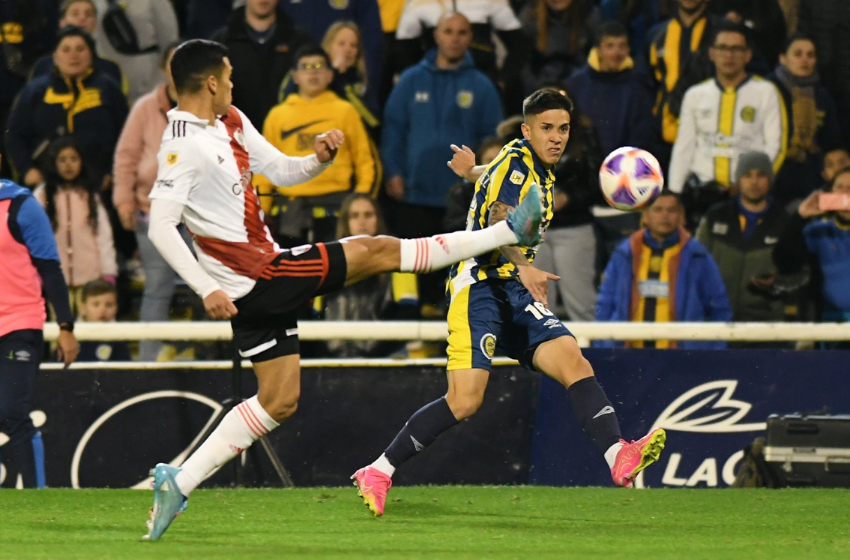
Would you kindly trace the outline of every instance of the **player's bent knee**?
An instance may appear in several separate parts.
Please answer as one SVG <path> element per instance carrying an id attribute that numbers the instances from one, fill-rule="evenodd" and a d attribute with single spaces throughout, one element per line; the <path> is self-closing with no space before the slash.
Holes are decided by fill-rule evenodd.
<path id="1" fill-rule="evenodd" d="M 477 394 L 472 393 L 461 395 L 447 395 L 446 399 L 453 414 L 458 421 L 471 417 L 479 410 L 483 402 L 483 394 Z"/>
<path id="2" fill-rule="evenodd" d="M 274 404 L 271 411 L 268 411 L 270 416 L 277 422 L 280 423 L 292 416 L 296 411 L 298 407 L 298 398 L 290 399 L 282 400 Z"/>

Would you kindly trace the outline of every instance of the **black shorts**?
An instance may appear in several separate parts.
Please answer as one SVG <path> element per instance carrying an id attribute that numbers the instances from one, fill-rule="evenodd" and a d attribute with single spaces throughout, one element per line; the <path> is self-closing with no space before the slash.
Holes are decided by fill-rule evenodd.
<path id="1" fill-rule="evenodd" d="M 347 270 L 346 260 L 342 246 L 338 241 L 297 247 L 279 255 L 265 268 L 253 289 L 246 295 L 234 302 L 239 312 L 231 320 L 235 343 L 240 355 L 256 362 L 266 361 L 282 356 L 299 353 L 296 318 L 298 309 L 315 296 L 339 290 L 344 286 Z"/>

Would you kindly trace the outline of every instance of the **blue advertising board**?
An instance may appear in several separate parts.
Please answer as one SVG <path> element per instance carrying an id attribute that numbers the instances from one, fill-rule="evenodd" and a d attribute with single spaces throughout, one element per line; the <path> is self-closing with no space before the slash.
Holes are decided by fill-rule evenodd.
<path id="1" fill-rule="evenodd" d="M 850 414 L 850 352 L 755 350 L 701 351 L 632 349 L 590 349 L 585 352 L 616 411 L 625 439 L 637 439 L 656 426 L 665 428 L 668 435 L 666 448 L 659 463 L 646 470 L 636 481 L 636 487 L 726 487 L 732 483 L 746 445 L 765 432 L 766 418 L 772 414 L 827 412 L 831 414 Z M 573 417 L 571 404 L 565 388 L 545 376 L 541 381 L 536 417 L 529 484 L 562 486 L 611 486 L 612 481 L 603 458 L 582 431 Z"/>

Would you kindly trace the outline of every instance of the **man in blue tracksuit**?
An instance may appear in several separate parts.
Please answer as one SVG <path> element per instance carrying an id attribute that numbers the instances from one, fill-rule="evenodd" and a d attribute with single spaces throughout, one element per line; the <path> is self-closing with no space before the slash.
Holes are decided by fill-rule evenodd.
<path id="1" fill-rule="evenodd" d="M 381 155 L 384 163 L 387 194 L 399 203 L 393 215 L 388 216 L 396 234 L 402 237 L 412 238 L 440 233 L 447 203 L 448 190 L 455 181 L 454 173 L 446 164 L 452 154 L 448 144 L 475 146 L 485 137 L 493 134 L 502 117 L 501 102 L 496 87 L 485 74 L 474 68 L 468 49 L 472 36 L 471 25 L 464 15 L 453 13 L 442 18 L 434 32 L 437 49 L 428 52 L 420 63 L 404 72 L 385 105 Z M 442 300 L 444 272 L 420 283 L 420 294 L 424 303 L 435 303 Z"/>
<path id="2" fill-rule="evenodd" d="M 616 249 L 606 268 L 596 305 L 596 320 L 601 321 L 643 321 L 647 322 L 698 321 L 732 321 L 732 312 L 727 293 L 718 268 L 710 253 L 683 228 L 683 209 L 676 194 L 665 191 L 644 214 L 646 227 L 633 234 Z M 704 349 L 725 348 L 726 342 L 715 342 L 659 340 L 629 342 L 630 347 Z M 622 345 L 611 341 L 599 341 L 593 346 L 612 347 Z"/>
<path id="3" fill-rule="evenodd" d="M 45 318 L 44 292 L 52 305 L 61 330 L 57 341 L 59 352 L 67 367 L 79 354 L 79 346 L 73 334 L 73 322 L 67 286 L 61 269 L 53 231 L 47 215 L 28 189 L 6 180 L 0 180 L 0 282 L 3 291 L 0 299 L 0 430 L 10 438 L 0 449 L 3 461 L 16 476 L 7 478 L 6 485 L 14 486 L 19 473 L 25 488 L 45 487 L 44 452 L 41 435 L 30 418 L 32 394 L 43 351 L 43 326 Z"/>

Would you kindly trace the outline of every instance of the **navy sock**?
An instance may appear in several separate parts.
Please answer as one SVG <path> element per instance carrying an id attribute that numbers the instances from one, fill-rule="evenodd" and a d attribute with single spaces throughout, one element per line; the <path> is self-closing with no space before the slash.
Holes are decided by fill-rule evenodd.
<path id="1" fill-rule="evenodd" d="M 419 409 L 408 421 L 384 453 L 391 465 L 397 467 L 435 441 L 440 434 L 453 426 L 458 422 L 447 403 L 445 396 Z"/>
<path id="2" fill-rule="evenodd" d="M 613 444 L 618 443 L 621 438 L 621 433 L 614 409 L 595 377 L 591 376 L 580 380 L 572 384 L 568 389 L 575 415 L 585 433 L 593 440 L 600 452 L 604 454 Z"/>

